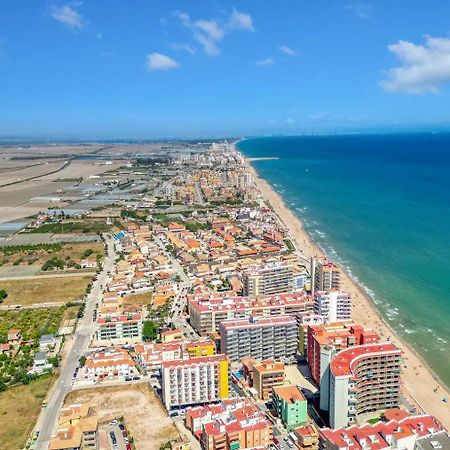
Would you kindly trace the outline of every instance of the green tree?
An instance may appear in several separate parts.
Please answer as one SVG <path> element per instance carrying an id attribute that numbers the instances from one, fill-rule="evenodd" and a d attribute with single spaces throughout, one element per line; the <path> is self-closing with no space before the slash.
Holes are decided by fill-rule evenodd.
<path id="1" fill-rule="evenodd" d="M 143 337 L 145 341 L 152 341 L 156 339 L 158 334 L 158 327 L 156 323 L 150 320 L 146 320 L 148 321 L 144 321 L 143 328 Z"/>

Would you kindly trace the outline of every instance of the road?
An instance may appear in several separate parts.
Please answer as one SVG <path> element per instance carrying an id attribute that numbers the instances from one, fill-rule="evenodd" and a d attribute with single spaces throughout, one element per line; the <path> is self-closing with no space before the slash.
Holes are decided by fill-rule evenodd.
<path id="1" fill-rule="evenodd" d="M 197 198 L 197 202 L 201 205 L 205 205 L 206 203 L 203 196 L 201 189 L 198 182 L 195 182 L 194 184 L 196 192 Z"/>
<path id="2" fill-rule="evenodd" d="M 78 364 L 79 359 L 87 349 L 92 336 L 95 330 L 95 322 L 92 320 L 96 302 L 100 302 L 102 293 L 102 287 L 107 279 L 108 273 L 112 271 L 115 261 L 116 255 L 112 238 L 105 235 L 105 240 L 108 248 L 108 252 L 103 265 L 103 269 L 94 283 L 91 291 L 86 298 L 86 304 L 84 316 L 79 322 L 74 335 L 71 349 L 63 365 L 61 373 L 48 398 L 47 403 L 47 407 L 43 408 L 37 422 L 36 429 L 41 432 L 33 449 L 40 450 L 47 450 L 51 436 L 55 429 L 60 410 L 63 405 L 65 396 L 72 390 L 72 376 Z"/>
<path id="3" fill-rule="evenodd" d="M 179 292 L 173 302 L 172 309 L 169 321 L 172 321 L 176 328 L 180 329 L 188 338 L 196 338 L 199 336 L 196 332 L 182 317 L 182 313 L 186 305 L 188 290 L 192 286 L 192 282 L 186 274 L 183 268 L 177 259 L 172 256 L 165 248 L 164 244 L 159 237 L 155 236 L 154 240 L 166 257 L 170 260 L 172 265 L 176 269 L 181 281 L 179 284 Z"/>

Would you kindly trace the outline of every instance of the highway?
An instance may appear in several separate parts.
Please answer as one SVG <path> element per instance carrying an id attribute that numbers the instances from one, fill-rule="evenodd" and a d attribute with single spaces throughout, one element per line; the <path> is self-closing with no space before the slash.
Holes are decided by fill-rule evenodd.
<path id="1" fill-rule="evenodd" d="M 108 253 L 104 261 L 102 271 L 94 283 L 91 291 L 87 296 L 84 317 L 80 319 L 77 327 L 75 333 L 72 338 L 72 345 L 69 353 L 66 359 L 63 363 L 62 370 L 58 379 L 52 389 L 47 400 L 47 406 L 42 409 L 36 425 L 35 430 L 40 432 L 39 436 L 33 449 L 40 450 L 47 450 L 51 436 L 55 429 L 59 413 L 64 401 L 65 396 L 72 390 L 72 376 L 78 364 L 79 358 L 87 351 L 90 341 L 95 330 L 95 322 L 92 320 L 96 302 L 100 302 L 102 294 L 102 286 L 104 286 L 108 277 L 108 272 L 112 272 L 114 265 L 116 256 L 113 239 L 111 237 L 104 235 L 108 249 Z"/>

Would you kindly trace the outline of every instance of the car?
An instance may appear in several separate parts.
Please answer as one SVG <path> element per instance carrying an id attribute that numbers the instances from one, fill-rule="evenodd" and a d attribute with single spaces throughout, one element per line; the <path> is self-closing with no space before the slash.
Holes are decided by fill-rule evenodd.
<path id="1" fill-rule="evenodd" d="M 124 429 L 122 432 L 123 437 L 127 437 L 127 433 Z"/>
<path id="2" fill-rule="evenodd" d="M 129 444 L 126 444 L 126 450 L 132 450 L 131 444 L 127 443 Z"/>
<path id="3" fill-rule="evenodd" d="M 129 441 L 127 437 L 124 437 L 124 440 L 125 444 L 129 443 Z"/>
<path id="4" fill-rule="evenodd" d="M 130 377 L 125 377 L 125 381 L 132 381 L 132 378 Z"/>
<path id="5" fill-rule="evenodd" d="M 286 442 L 289 447 L 290 448 L 294 448 L 294 444 L 289 440 L 286 440 Z"/>
<path id="6" fill-rule="evenodd" d="M 114 431 L 110 431 L 110 435 L 113 445 L 116 445 L 117 443 L 117 441 Z"/>
<path id="7" fill-rule="evenodd" d="M 123 431 L 124 429 L 125 431 L 125 426 L 121 423 L 119 423 L 119 429 Z"/>
<path id="8" fill-rule="evenodd" d="M 136 380 L 140 380 L 140 376 L 135 376 L 131 379 Z"/>
<path id="9" fill-rule="evenodd" d="M 118 420 L 114 419 L 110 421 L 111 426 L 112 425 L 114 425 L 118 424 Z"/>

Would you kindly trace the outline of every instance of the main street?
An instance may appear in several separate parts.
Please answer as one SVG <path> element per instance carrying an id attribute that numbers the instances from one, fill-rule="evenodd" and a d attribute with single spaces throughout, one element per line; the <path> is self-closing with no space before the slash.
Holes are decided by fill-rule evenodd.
<path id="1" fill-rule="evenodd" d="M 102 289 L 108 277 L 108 272 L 112 272 L 114 265 L 116 256 L 113 239 L 105 234 L 105 240 L 108 250 L 107 254 L 103 263 L 103 268 L 97 279 L 93 284 L 91 291 L 86 298 L 84 316 L 80 319 L 71 343 L 66 343 L 72 347 L 66 359 L 63 363 L 60 375 L 49 395 L 46 407 L 42 409 L 35 430 L 40 432 L 37 440 L 34 449 L 39 450 L 47 450 L 52 433 L 54 432 L 60 410 L 62 408 L 65 396 L 72 390 L 72 377 L 81 356 L 87 351 L 90 341 L 95 330 L 95 323 L 93 319 L 93 315 L 96 303 L 101 301 Z"/>
<path id="2" fill-rule="evenodd" d="M 178 286 L 179 287 L 179 291 L 173 302 L 170 321 L 174 324 L 175 327 L 179 329 L 189 338 L 199 337 L 194 329 L 183 319 L 182 315 L 187 303 L 187 296 L 189 289 L 192 285 L 192 282 L 186 274 L 183 268 L 177 259 L 173 257 L 171 253 L 167 251 L 164 244 L 159 237 L 154 237 L 155 242 L 160 248 L 176 269 L 181 281 Z"/>

